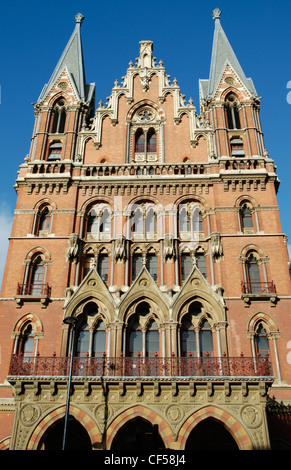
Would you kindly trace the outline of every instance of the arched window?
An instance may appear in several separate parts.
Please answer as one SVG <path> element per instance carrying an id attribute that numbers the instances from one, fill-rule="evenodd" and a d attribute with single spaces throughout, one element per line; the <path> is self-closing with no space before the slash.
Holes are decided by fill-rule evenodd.
<path id="1" fill-rule="evenodd" d="M 90 235 L 90 237 L 96 238 L 107 239 L 111 236 L 111 212 L 110 207 L 105 204 L 101 203 L 93 206 L 90 211 L 88 216 L 87 231 Z"/>
<path id="2" fill-rule="evenodd" d="M 130 329 L 129 338 L 129 347 L 128 354 L 130 357 L 134 357 L 143 354 L 143 335 L 140 324 L 137 317 L 132 324 Z"/>
<path id="3" fill-rule="evenodd" d="M 33 259 L 31 264 L 30 267 L 29 273 L 28 292 L 26 293 L 33 295 L 40 295 L 43 293 L 44 281 L 44 268 L 43 261 L 40 255 L 38 255 Z"/>
<path id="4" fill-rule="evenodd" d="M 147 134 L 147 152 L 150 153 L 155 153 L 156 151 L 156 134 L 154 130 L 155 129 L 150 129 Z"/>
<path id="5" fill-rule="evenodd" d="M 240 210 L 241 222 L 241 226 L 243 230 L 246 229 L 252 229 L 253 227 L 253 223 L 252 216 L 251 212 L 249 208 L 245 203 L 241 208 Z"/>
<path id="6" fill-rule="evenodd" d="M 21 355 L 28 358 L 33 356 L 34 354 L 34 332 L 31 323 L 25 325 L 21 334 L 19 342 L 18 351 L 18 355 Z"/>
<path id="7" fill-rule="evenodd" d="M 240 122 L 238 108 L 238 101 L 236 97 L 233 93 L 231 93 L 226 97 L 225 104 L 227 121 L 227 125 L 228 129 L 241 129 Z"/>
<path id="8" fill-rule="evenodd" d="M 47 206 L 46 206 L 42 208 L 41 208 L 37 215 L 36 227 L 35 234 L 39 236 L 39 235 L 43 235 L 48 233 L 50 229 L 51 216 L 51 212 Z"/>
<path id="9" fill-rule="evenodd" d="M 181 328 L 181 356 L 184 357 L 192 355 L 190 356 L 195 356 L 196 354 L 196 334 L 194 328 L 194 326 L 191 321 L 192 315 L 188 314 L 186 314 L 183 318 Z"/>
<path id="10" fill-rule="evenodd" d="M 127 356 L 134 357 L 140 356 L 145 357 L 155 357 L 159 352 L 159 333 L 157 324 L 153 318 L 146 322 L 146 317 L 148 317 L 150 313 L 150 308 L 147 302 L 143 302 L 136 307 L 136 312 L 129 322 L 127 334 Z"/>
<path id="11" fill-rule="evenodd" d="M 198 206 L 194 207 L 192 218 L 192 231 L 195 232 L 203 232 L 203 226 L 202 215 L 200 211 Z"/>
<path id="12" fill-rule="evenodd" d="M 99 321 L 93 332 L 92 351 L 92 356 L 95 357 L 103 357 L 104 353 L 106 350 L 106 329 L 105 325 L 103 321 Z"/>
<path id="13" fill-rule="evenodd" d="M 64 99 L 59 99 L 54 106 L 52 112 L 52 116 L 51 133 L 64 133 L 66 118 L 66 108 L 65 106 L 66 104 Z"/>
<path id="14" fill-rule="evenodd" d="M 199 332 L 199 342 L 200 356 L 212 356 L 213 354 L 213 341 L 211 328 L 208 322 L 209 321 L 204 320 L 201 326 L 201 328 Z"/>
<path id="15" fill-rule="evenodd" d="M 135 134 L 135 152 L 137 153 L 141 153 L 145 152 L 145 136 L 142 130 L 140 129 L 138 129 Z"/>
<path id="16" fill-rule="evenodd" d="M 75 355 L 78 357 L 86 357 L 89 355 L 90 335 L 89 327 L 86 321 L 81 326 L 78 332 Z"/>
<path id="17" fill-rule="evenodd" d="M 248 289 L 248 293 L 254 294 L 258 294 L 262 292 L 262 287 L 258 262 L 256 258 L 252 252 L 248 257 L 246 263 L 246 269 Z"/>
<path id="18" fill-rule="evenodd" d="M 146 350 L 145 352 L 147 357 L 154 357 L 158 354 L 159 350 L 159 333 L 158 328 L 156 322 L 152 320 L 149 325 L 146 332 L 146 344 L 145 348 Z"/>
<path id="19" fill-rule="evenodd" d="M 107 340 L 106 333 L 106 327 L 101 317 L 96 322 L 92 327 L 92 321 L 88 321 L 98 314 L 98 308 L 96 304 L 92 302 L 86 307 L 84 314 L 83 319 L 79 325 L 76 329 L 76 333 L 75 356 L 80 357 L 103 357 L 106 352 L 106 344 Z M 91 325 L 89 328 L 89 322 Z"/>
<path id="20" fill-rule="evenodd" d="M 157 229 L 157 220 L 156 215 L 153 208 L 151 207 L 147 210 L 146 217 L 146 234 L 148 235 L 156 233 Z"/>
<path id="21" fill-rule="evenodd" d="M 143 233 L 143 226 L 144 228 L 143 219 L 143 211 L 139 207 L 134 211 L 133 215 L 132 232 L 137 233 Z"/>
<path id="22" fill-rule="evenodd" d="M 187 206 L 183 204 L 184 205 L 179 206 L 179 228 L 180 232 L 184 232 L 189 231 L 190 227 L 189 219 L 187 211 Z"/>
<path id="23" fill-rule="evenodd" d="M 109 211 L 106 207 L 103 212 L 100 221 L 100 232 L 105 233 L 110 233 L 111 229 L 111 216 Z"/>
<path id="24" fill-rule="evenodd" d="M 256 354 L 261 356 L 263 357 L 270 354 L 269 343 L 266 331 L 264 327 L 261 323 L 257 326 L 255 334 L 255 346 Z"/>
<path id="25" fill-rule="evenodd" d="M 97 233 L 98 231 L 99 225 L 99 221 L 97 213 L 94 207 L 89 214 L 88 225 L 87 231 L 90 233 Z"/>

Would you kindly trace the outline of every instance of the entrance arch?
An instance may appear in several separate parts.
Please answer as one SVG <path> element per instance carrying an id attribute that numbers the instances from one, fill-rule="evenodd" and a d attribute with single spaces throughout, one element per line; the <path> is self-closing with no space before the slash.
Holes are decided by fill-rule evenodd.
<path id="1" fill-rule="evenodd" d="M 69 415 L 68 420 L 67 436 L 66 449 L 70 451 L 74 450 L 78 451 L 83 450 L 92 450 L 92 446 L 91 441 L 89 435 L 86 430 L 73 416 Z M 64 422 L 64 418 L 60 418 L 60 419 L 54 422 L 47 430 L 42 437 L 38 446 L 38 450 L 52 451 L 57 450 L 61 450 L 63 442 Z"/>
<path id="2" fill-rule="evenodd" d="M 118 431 L 113 440 L 110 451 L 125 451 L 129 450 L 144 451 L 152 451 L 165 449 L 163 441 L 160 437 L 157 424 L 152 424 L 143 418 L 136 417 L 123 425 Z"/>
<path id="3" fill-rule="evenodd" d="M 146 407 L 139 405 L 131 407 L 125 410 L 112 421 L 106 432 L 107 438 L 106 449 L 111 450 L 111 446 L 115 437 L 119 431 L 125 424 L 131 421 L 136 418 L 142 418 L 153 425 L 157 425 L 160 438 L 161 438 L 165 446 L 170 448 L 174 441 L 173 435 L 171 429 L 162 417 L 152 410 Z"/>
<path id="4" fill-rule="evenodd" d="M 226 451 L 227 450 L 239 450 L 237 445 L 234 439 L 230 433 L 225 427 L 223 423 L 213 418 L 208 418 L 198 423 L 191 432 L 188 438 L 186 443 L 185 450 L 189 450 L 193 451 L 200 450 L 209 450 L 213 451 L 220 450 Z"/>
<path id="5" fill-rule="evenodd" d="M 58 408 L 51 412 L 41 420 L 30 437 L 27 447 L 27 450 L 36 450 L 40 448 L 40 444 L 44 435 L 45 435 L 51 426 L 65 416 L 66 407 L 64 406 Z M 101 447 L 101 442 L 102 440 L 100 432 L 95 423 L 88 415 L 88 414 L 75 406 L 71 405 L 70 408 L 70 416 L 75 418 L 79 423 L 87 432 L 91 442 L 91 450 L 96 449 Z"/>
<path id="6" fill-rule="evenodd" d="M 201 422 L 208 418 L 212 418 L 222 424 L 224 427 L 231 435 L 235 441 L 239 450 L 254 450 L 250 439 L 241 423 L 238 421 L 226 411 L 220 408 L 213 406 L 207 406 L 200 409 L 188 418 L 184 423 L 181 428 L 179 432 L 178 440 L 181 449 L 185 449 L 186 444 L 189 436 L 192 430 Z"/>

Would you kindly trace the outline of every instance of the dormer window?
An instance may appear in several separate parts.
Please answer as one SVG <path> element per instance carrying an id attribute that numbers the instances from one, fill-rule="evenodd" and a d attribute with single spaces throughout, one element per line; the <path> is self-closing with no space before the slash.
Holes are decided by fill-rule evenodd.
<path id="1" fill-rule="evenodd" d="M 226 98 L 225 105 L 226 111 L 227 125 L 228 129 L 241 129 L 240 122 L 238 108 L 239 103 L 235 95 L 231 93 Z"/>

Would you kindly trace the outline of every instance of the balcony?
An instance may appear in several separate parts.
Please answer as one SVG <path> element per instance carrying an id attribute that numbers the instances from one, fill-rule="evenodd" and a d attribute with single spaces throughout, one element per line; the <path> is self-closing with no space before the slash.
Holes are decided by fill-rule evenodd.
<path id="1" fill-rule="evenodd" d="M 276 287 L 273 281 L 267 282 L 261 282 L 257 281 L 247 282 L 242 281 L 241 284 L 242 298 L 247 306 L 251 301 L 262 300 L 269 300 L 272 306 L 276 305 L 277 299 L 277 294 Z"/>
<path id="2" fill-rule="evenodd" d="M 17 291 L 15 297 L 14 297 L 17 303 L 17 306 L 20 307 L 22 306 L 23 302 L 28 301 L 30 302 L 37 301 L 41 302 L 43 309 L 45 307 L 51 294 L 51 288 L 48 284 L 32 283 L 34 284 L 28 283 L 22 284 L 18 283 L 17 287 Z"/>
<path id="3" fill-rule="evenodd" d="M 268 356 L 262 357 L 245 357 L 242 355 L 238 357 L 212 357 L 208 356 L 202 357 L 175 357 L 175 356 L 163 358 L 157 356 L 144 358 L 140 356 L 138 357 L 77 357 L 73 359 L 72 375 L 76 377 L 173 377 L 261 377 L 270 377 L 272 374 L 272 368 Z M 42 356 L 33 357 L 13 356 L 10 367 L 9 376 L 68 376 L 70 367 L 70 357 L 40 357 Z"/>

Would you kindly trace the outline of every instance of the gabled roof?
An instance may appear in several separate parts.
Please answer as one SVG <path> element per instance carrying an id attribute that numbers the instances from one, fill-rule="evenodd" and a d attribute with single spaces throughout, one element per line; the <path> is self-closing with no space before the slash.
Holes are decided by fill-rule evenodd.
<path id="1" fill-rule="evenodd" d="M 84 18 L 82 14 L 78 13 L 75 17 L 76 23 L 75 28 L 59 60 L 48 83 L 44 87 L 38 100 L 39 103 L 54 84 L 60 75 L 66 67 L 70 75 L 73 80 L 80 99 L 84 103 L 92 93 L 90 85 L 86 85 L 84 68 L 82 44 L 80 30 L 82 22 Z"/>
<path id="2" fill-rule="evenodd" d="M 257 96 L 257 94 L 252 79 L 246 77 L 242 68 L 231 46 L 221 25 L 220 20 L 221 11 L 217 8 L 212 13 L 215 23 L 210 71 L 209 80 L 200 80 L 200 88 L 203 98 L 210 97 L 213 95 L 217 88 L 221 76 L 224 71 L 227 64 L 231 66 L 249 92 L 253 95 Z"/>

